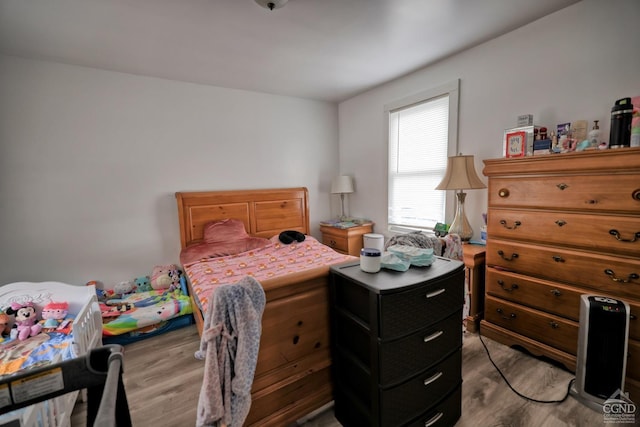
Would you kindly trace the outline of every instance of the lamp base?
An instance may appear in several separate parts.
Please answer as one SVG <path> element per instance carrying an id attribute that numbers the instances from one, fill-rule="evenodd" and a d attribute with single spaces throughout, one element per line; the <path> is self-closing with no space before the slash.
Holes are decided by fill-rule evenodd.
<path id="1" fill-rule="evenodd" d="M 467 194 L 462 191 L 456 194 L 457 200 L 456 213 L 454 219 L 449 228 L 449 234 L 456 234 L 460 237 L 463 242 L 471 240 L 473 234 L 473 230 L 468 221 L 465 214 L 464 207 L 464 202 Z"/>

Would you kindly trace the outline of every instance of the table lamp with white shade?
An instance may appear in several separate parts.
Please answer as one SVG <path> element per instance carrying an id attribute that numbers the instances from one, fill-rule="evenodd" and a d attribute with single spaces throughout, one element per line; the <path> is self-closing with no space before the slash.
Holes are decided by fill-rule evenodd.
<path id="1" fill-rule="evenodd" d="M 461 155 L 448 157 L 447 169 L 444 177 L 440 183 L 436 188 L 438 190 L 456 190 L 457 203 L 455 217 L 449 228 L 449 233 L 458 234 L 462 241 L 469 241 L 473 235 L 473 230 L 466 217 L 464 210 L 464 204 L 466 193 L 462 190 L 469 189 L 479 189 L 486 188 L 486 186 L 477 175 L 474 165 L 474 159 L 473 155 Z"/>
<path id="2" fill-rule="evenodd" d="M 354 191 L 353 180 L 351 176 L 343 175 L 333 178 L 331 188 L 331 194 L 340 194 L 341 200 L 341 214 L 340 219 L 341 221 L 345 220 L 344 200 L 345 194 L 353 193 Z"/>

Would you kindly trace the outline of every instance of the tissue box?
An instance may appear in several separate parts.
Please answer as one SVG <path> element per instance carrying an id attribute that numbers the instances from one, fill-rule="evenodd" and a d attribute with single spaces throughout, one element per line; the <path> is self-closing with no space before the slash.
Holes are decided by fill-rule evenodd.
<path id="1" fill-rule="evenodd" d="M 529 126 L 533 125 L 533 115 L 531 114 L 527 114 L 523 115 L 519 115 L 517 119 L 517 125 L 520 127 L 525 126 Z"/>

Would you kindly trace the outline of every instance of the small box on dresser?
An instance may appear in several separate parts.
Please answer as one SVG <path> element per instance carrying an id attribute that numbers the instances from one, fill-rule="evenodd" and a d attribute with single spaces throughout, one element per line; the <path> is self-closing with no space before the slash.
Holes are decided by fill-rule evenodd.
<path id="1" fill-rule="evenodd" d="M 631 314 L 625 390 L 633 402 L 640 403 L 640 258 L 640 149 L 626 149 L 582 152 L 536 157 L 485 160 L 484 174 L 489 177 L 488 224 L 485 318 L 481 323 L 481 333 L 506 345 L 519 345 L 536 355 L 544 355 L 562 363 L 571 370 L 575 370 L 579 324 L 580 294 L 591 294 L 607 296 L 626 301 L 631 306 Z"/>
<path id="2" fill-rule="evenodd" d="M 375 274 L 363 272 L 357 262 L 333 266 L 330 271 L 331 332 L 335 411 L 336 418 L 346 427 L 373 426 L 453 426 L 461 414 L 461 363 L 462 329 L 461 324 L 464 278 L 463 263 L 438 257 L 430 267 L 412 267 L 406 272 L 383 270 Z"/>

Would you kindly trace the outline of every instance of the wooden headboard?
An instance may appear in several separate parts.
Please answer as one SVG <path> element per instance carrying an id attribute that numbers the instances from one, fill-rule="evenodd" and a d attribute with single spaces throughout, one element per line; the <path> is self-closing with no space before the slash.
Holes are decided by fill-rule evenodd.
<path id="1" fill-rule="evenodd" d="M 244 222 L 246 231 L 252 236 L 269 238 L 285 230 L 295 230 L 305 234 L 309 234 L 308 192 L 305 187 L 293 188 L 226 191 L 180 192 L 175 193 L 177 199 L 181 241 L 182 248 L 202 241 L 204 226 L 210 222 L 229 218 L 238 219 Z"/>

